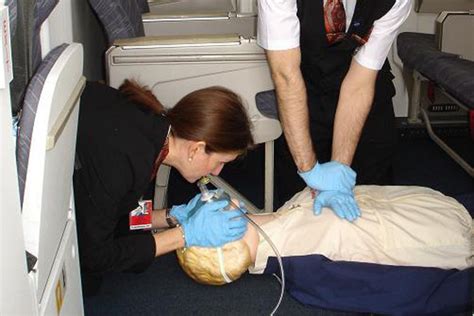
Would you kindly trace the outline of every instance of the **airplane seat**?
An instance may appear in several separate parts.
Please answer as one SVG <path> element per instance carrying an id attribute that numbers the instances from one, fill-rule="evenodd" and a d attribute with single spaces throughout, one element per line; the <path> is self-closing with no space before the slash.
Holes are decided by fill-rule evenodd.
<path id="1" fill-rule="evenodd" d="M 256 144 L 265 143 L 265 211 L 273 212 L 273 141 L 281 135 L 281 128 L 278 120 L 264 116 L 258 109 L 256 103 L 256 96 L 259 92 L 274 89 L 264 51 L 256 43 L 255 38 L 246 38 L 236 34 L 209 34 L 205 35 L 156 36 L 142 36 L 115 40 L 106 53 L 106 73 L 109 86 L 117 88 L 127 78 L 134 79 L 150 88 L 165 106 L 170 107 L 177 103 L 181 97 L 194 90 L 215 85 L 224 86 L 236 92 L 242 97 L 253 124 L 253 133 Z M 169 167 L 162 165 L 158 171 L 155 189 L 154 208 L 165 208 L 167 186 L 169 175 Z M 221 178 L 211 176 L 211 183 L 226 190 L 233 196 L 245 202 L 250 212 L 260 212 L 260 210 Z M 106 15 L 115 16 L 127 11 L 119 8 L 121 1 L 90 0 L 91 4 L 106 1 L 109 5 L 92 5 L 94 9 L 102 9 L 108 12 L 96 14 L 101 18 Z M 122 28 L 123 23 L 104 23 L 104 27 Z M 106 33 L 120 33 L 120 30 L 111 29 Z M 131 20 L 141 24 L 135 17 Z M 114 1 L 117 5 L 109 4 Z M 117 13 L 111 12 L 113 8 Z"/>
<path id="2" fill-rule="evenodd" d="M 211 0 L 154 0 L 149 3 L 149 12 L 143 14 L 143 22 L 146 36 L 158 36 L 171 35 L 176 36 L 181 35 L 216 34 L 237 33 L 245 37 L 251 37 L 256 35 L 257 21 L 257 8 L 255 0 L 223 0 L 219 1 Z"/>
<path id="3" fill-rule="evenodd" d="M 35 4 L 33 16 L 32 44 L 32 52 L 31 50 L 32 58 L 32 69 L 34 73 L 41 62 L 43 58 L 40 37 L 40 31 L 44 21 L 48 18 L 50 14 L 57 5 L 58 1 L 50 0 L 43 1 L 35 1 Z"/>
<path id="4" fill-rule="evenodd" d="M 102 0 L 88 0 L 91 6 L 102 24 L 107 35 L 108 42 L 110 46 L 116 39 L 140 37 L 145 35 L 142 20 L 142 14 L 149 11 L 147 0 L 116 0 L 112 1 Z"/>
<path id="5" fill-rule="evenodd" d="M 431 139 L 452 158 L 470 175 L 474 177 L 474 167 L 438 136 L 436 131 L 432 127 L 469 127 L 469 113 L 474 112 L 474 82 L 471 77 L 474 72 L 474 41 L 470 41 L 460 35 L 466 30 L 470 30 L 474 24 L 474 11 L 441 11 L 436 20 L 436 30 L 435 34 L 404 32 L 397 36 L 397 48 L 398 54 L 403 63 L 405 73 L 407 78 L 412 78 L 412 83 L 407 119 L 409 124 L 424 124 Z M 446 3 L 447 9 L 453 10 L 452 4 Z"/>
<path id="6" fill-rule="evenodd" d="M 11 38 L 14 38 L 16 32 L 18 16 L 17 12 L 18 8 L 18 1 L 16 0 L 5 0 L 4 3 L 6 7 L 7 5 L 9 12 L 9 16 L 10 34 Z"/>
<path id="7" fill-rule="evenodd" d="M 78 101 L 85 83 L 82 73 L 83 53 L 81 44 L 62 44 L 51 50 L 38 67 L 26 90 L 23 107 L 20 117 L 17 141 L 17 160 L 25 249 L 29 253 L 28 272 L 35 290 L 40 309 L 40 315 L 48 314 L 79 315 L 83 314 L 78 251 L 72 188 L 72 182 L 78 113 Z"/>
<path id="8" fill-rule="evenodd" d="M 258 110 L 265 116 L 269 118 L 278 119 L 279 119 L 278 109 L 277 104 L 276 92 L 274 88 L 270 90 L 262 91 L 256 94 L 256 105 Z"/>

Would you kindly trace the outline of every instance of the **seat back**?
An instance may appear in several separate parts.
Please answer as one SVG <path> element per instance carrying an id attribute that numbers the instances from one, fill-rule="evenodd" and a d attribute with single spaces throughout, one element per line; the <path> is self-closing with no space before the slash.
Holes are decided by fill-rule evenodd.
<path id="1" fill-rule="evenodd" d="M 118 39 L 139 37 L 145 35 L 142 20 L 142 13 L 147 12 L 148 10 L 148 5 L 146 0 L 89 0 L 89 2 L 99 18 L 107 34 L 109 45 Z"/>
<path id="2" fill-rule="evenodd" d="M 61 54 L 68 45 L 61 45 L 50 52 L 38 68 L 36 73 L 31 80 L 27 88 L 20 117 L 18 131 L 16 152 L 20 194 L 20 198 L 21 204 L 23 204 L 24 192 L 30 152 L 33 130 L 40 96 L 43 89 L 44 83 L 53 66 Z"/>
<path id="3" fill-rule="evenodd" d="M 464 36 L 459 36 L 467 30 L 474 30 L 474 11 L 457 11 L 453 12 L 445 11 L 439 14 L 436 20 L 436 35 L 435 39 L 439 49 L 444 52 L 458 55 L 461 58 L 469 60 L 474 62 L 474 38 L 471 33 L 471 41 Z"/>
<path id="4" fill-rule="evenodd" d="M 16 25 L 17 19 L 18 14 L 17 16 L 18 5 L 17 0 L 5 0 L 4 2 L 6 7 L 8 7 L 9 11 L 9 15 L 10 35 L 12 39 L 15 35 L 16 29 L 17 23 Z"/>
<path id="5" fill-rule="evenodd" d="M 216 34 L 237 33 L 242 36 L 247 37 L 252 37 L 256 36 L 257 17 L 257 11 L 249 1 L 239 1 L 236 5 L 235 1 L 229 0 L 184 0 L 180 1 L 158 1 L 150 3 L 150 12 L 143 15 L 143 22 L 146 36 L 168 36 L 191 35 Z"/>
<path id="6" fill-rule="evenodd" d="M 236 35 L 215 35 L 213 36 L 190 36 L 151 38 L 144 37 L 133 40 L 119 40 L 115 42 L 116 46 L 111 47 L 106 54 L 106 67 L 110 86 L 118 88 L 123 81 L 128 78 L 136 79 L 140 83 L 148 86 L 159 99 L 165 107 L 172 107 L 184 96 L 192 91 L 206 87 L 218 85 L 231 89 L 242 97 L 253 125 L 253 135 L 256 143 L 262 143 L 276 139 L 282 133 L 277 119 L 263 116 L 257 108 L 255 96 L 258 92 L 272 89 L 273 85 L 268 65 L 264 51 L 256 44 L 255 40 L 244 39 Z"/>
<path id="7" fill-rule="evenodd" d="M 253 38 L 245 38 L 236 34 L 204 34 L 198 35 L 186 34 L 178 36 L 148 36 L 122 39 L 116 40 L 106 53 L 106 72 L 109 85 L 116 88 L 126 79 L 135 79 L 140 83 L 149 87 L 165 106 L 172 107 L 184 96 L 194 90 L 211 86 L 224 86 L 236 92 L 243 100 L 253 125 L 253 135 L 256 143 L 266 143 L 266 158 L 265 185 L 266 189 L 265 208 L 271 211 L 273 199 L 273 141 L 281 135 L 281 128 L 279 123 L 276 119 L 263 116 L 257 108 L 255 97 L 258 92 L 272 89 L 273 85 L 265 54 Z M 169 169 L 158 173 L 155 191 L 155 207 L 163 207 L 165 192 L 162 194 L 156 189 L 161 188 L 165 191 Z"/>
<path id="8" fill-rule="evenodd" d="M 38 259 L 34 271 L 34 278 L 39 302 L 41 302 L 46 287 L 68 225 L 74 221 L 74 205 L 72 197 L 72 180 L 78 117 L 78 103 L 85 81 L 82 76 L 83 58 L 82 46 L 78 44 L 64 44 L 52 50 L 42 62 L 27 89 L 23 111 L 21 115 L 19 133 L 17 143 L 17 154 L 22 202 L 22 217 L 26 250 Z M 75 240 L 75 225 L 68 229 L 69 243 Z M 73 270 L 78 275 L 78 263 Z"/>
<path id="9" fill-rule="evenodd" d="M 40 64 L 42 60 L 42 52 L 40 38 L 40 33 L 41 27 L 43 23 L 48 17 L 58 3 L 59 0 L 44 0 L 40 1 L 35 1 L 35 4 L 33 16 L 34 26 L 33 24 L 32 45 L 32 69 L 34 73 Z"/>
<path id="10" fill-rule="evenodd" d="M 448 0 L 450 1 L 442 0 L 415 0 L 415 11 L 421 13 L 438 13 L 442 11 L 467 11 L 473 9 L 473 0 Z"/>

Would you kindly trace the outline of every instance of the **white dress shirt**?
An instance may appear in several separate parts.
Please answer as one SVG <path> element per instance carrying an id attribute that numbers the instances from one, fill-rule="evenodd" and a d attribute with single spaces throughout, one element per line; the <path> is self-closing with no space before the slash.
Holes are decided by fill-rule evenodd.
<path id="1" fill-rule="evenodd" d="M 296 0 L 258 0 L 258 18 L 257 41 L 260 46 L 267 50 L 284 50 L 299 47 L 300 29 L 299 20 L 297 16 L 297 7 Z M 358 51 L 354 57 L 359 64 L 369 69 L 380 70 L 382 67 L 400 27 L 409 15 L 412 5 L 412 0 L 395 0 L 393 7 L 382 17 L 374 22 L 374 26 L 368 41 Z M 349 27 L 353 16 L 357 0 L 342 0 L 346 14 L 346 32 Z"/>

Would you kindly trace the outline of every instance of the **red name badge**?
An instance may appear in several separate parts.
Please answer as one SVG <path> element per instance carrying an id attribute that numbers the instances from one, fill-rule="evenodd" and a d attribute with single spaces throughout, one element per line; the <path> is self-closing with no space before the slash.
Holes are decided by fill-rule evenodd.
<path id="1" fill-rule="evenodd" d="M 139 206 L 133 210 L 129 214 L 129 222 L 130 230 L 151 229 L 152 227 L 152 200 L 143 200 L 138 202 Z"/>

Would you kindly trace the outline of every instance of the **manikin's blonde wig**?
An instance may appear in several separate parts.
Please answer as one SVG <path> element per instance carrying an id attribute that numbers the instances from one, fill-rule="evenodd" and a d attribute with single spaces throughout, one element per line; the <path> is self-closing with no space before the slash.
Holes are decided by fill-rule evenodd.
<path id="1" fill-rule="evenodd" d="M 242 240 L 238 240 L 227 244 L 222 247 L 214 248 L 193 247 L 177 249 L 177 254 L 179 262 L 186 274 L 199 283 L 211 285 L 222 285 L 236 280 L 243 274 L 252 263 L 249 249 L 246 242 Z"/>

